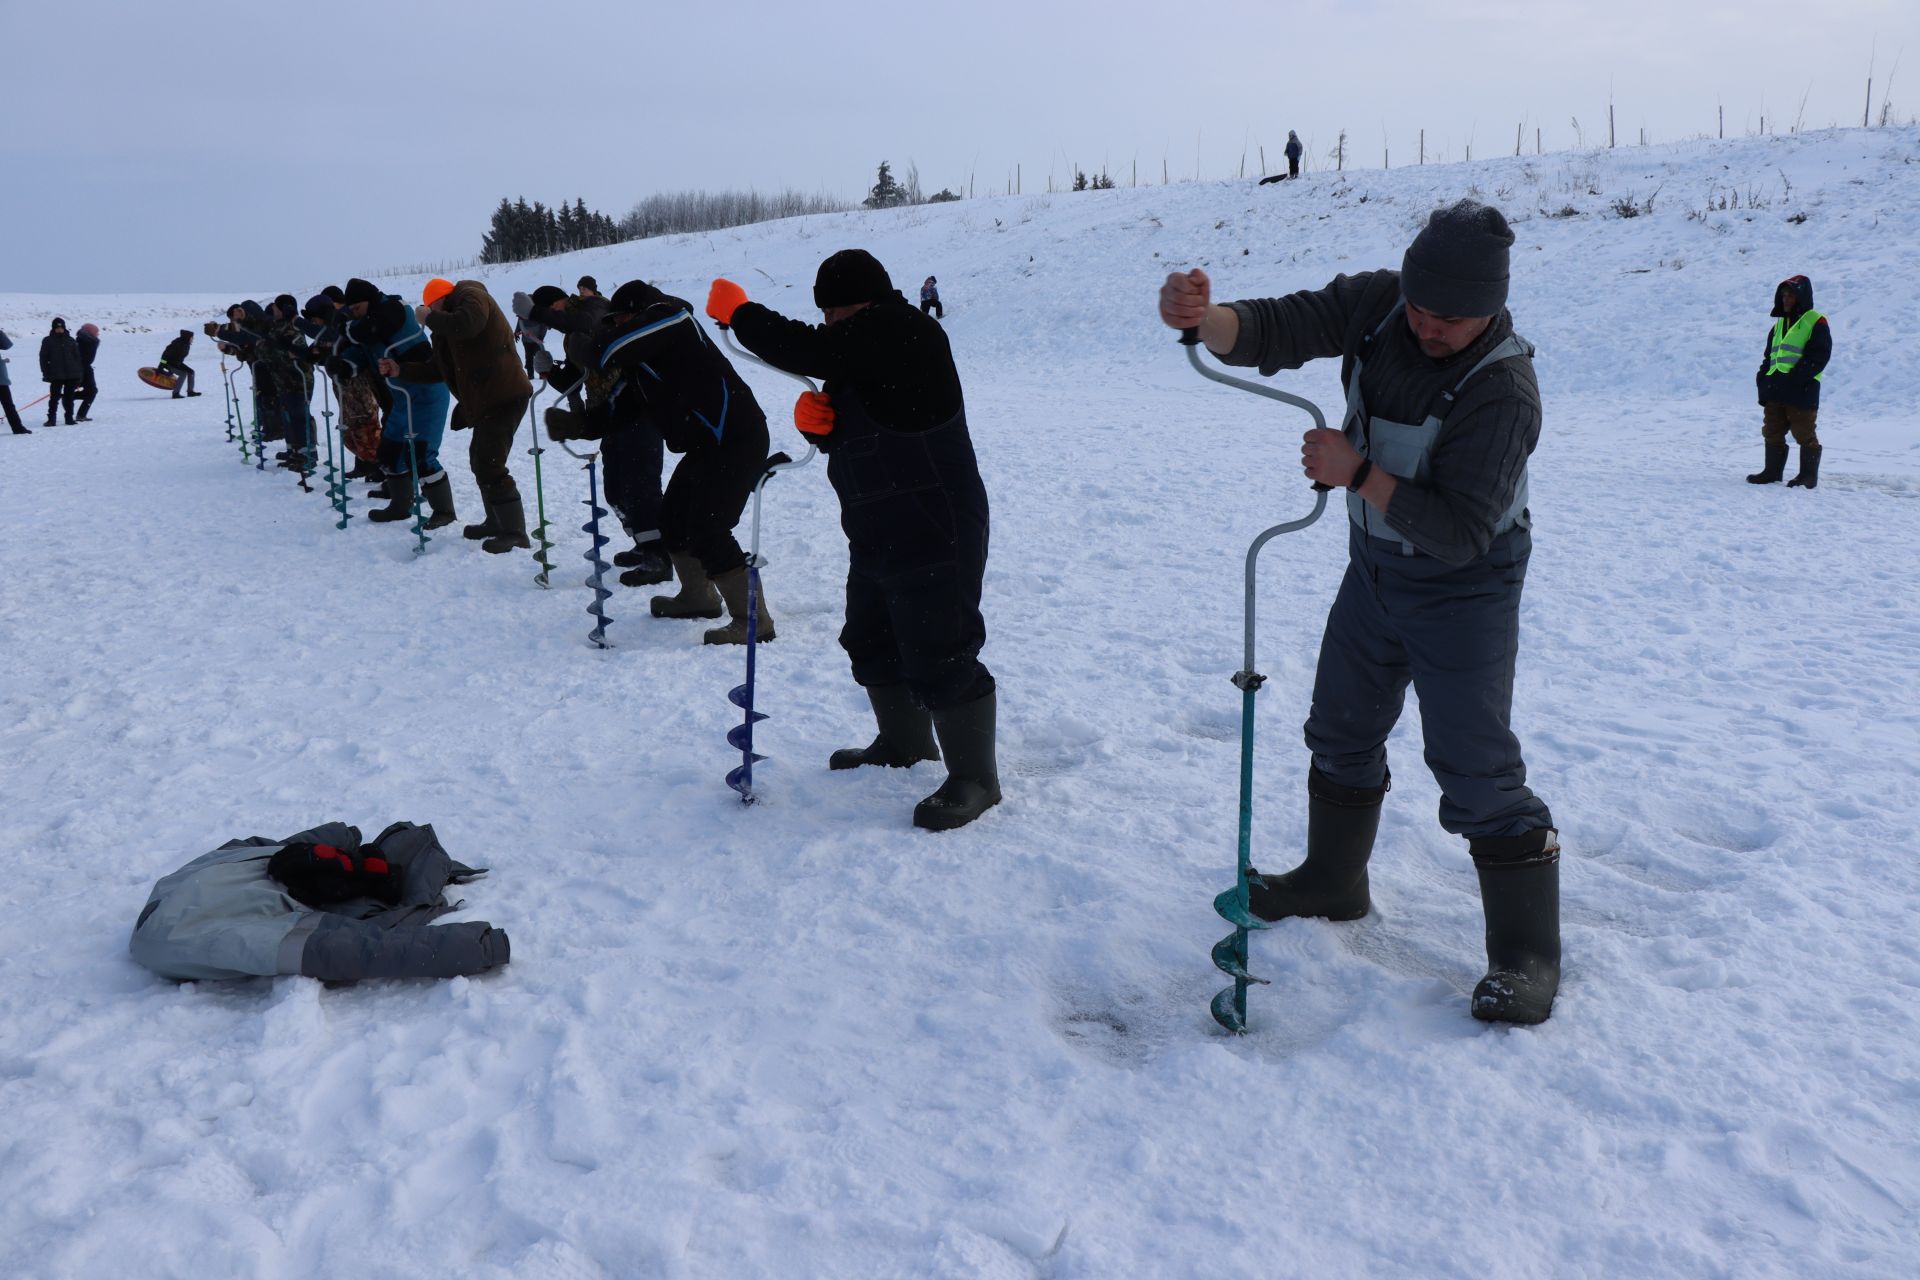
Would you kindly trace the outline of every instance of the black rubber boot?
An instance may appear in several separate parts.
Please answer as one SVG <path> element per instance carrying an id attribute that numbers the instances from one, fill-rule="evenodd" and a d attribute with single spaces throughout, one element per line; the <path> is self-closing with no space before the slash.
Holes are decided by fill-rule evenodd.
<path id="1" fill-rule="evenodd" d="M 425 529 L 437 529 L 456 522 L 457 516 L 449 475 L 443 469 L 432 478 L 423 483 L 421 489 L 422 497 L 432 512 L 424 522 Z"/>
<path id="2" fill-rule="evenodd" d="M 1287 873 L 1249 876 L 1249 910 L 1268 922 L 1298 916 L 1344 921 L 1363 918 L 1370 909 L 1370 891 L 1367 868 L 1378 829 L 1384 795 L 1390 788 L 1390 779 L 1379 788 L 1356 788 L 1334 783 L 1310 765 L 1307 845 L 1304 862 Z"/>
<path id="3" fill-rule="evenodd" d="M 831 770 L 849 770 L 864 766 L 909 767 L 921 761 L 936 761 L 940 759 L 930 714 L 918 704 L 905 683 L 866 687 L 879 732 L 867 747 L 841 749 L 832 753 L 828 764 Z"/>
<path id="4" fill-rule="evenodd" d="M 933 713 L 932 720 L 950 774 L 944 783 L 914 808 L 913 825 L 928 830 L 943 831 L 965 826 L 1001 800 L 996 757 L 996 694 L 990 693 L 973 702 Z"/>
<path id="5" fill-rule="evenodd" d="M 1787 483 L 1787 487 L 1803 487 L 1812 489 L 1817 487 L 1819 467 L 1823 451 L 1822 447 L 1811 447 L 1803 446 L 1800 451 L 1800 466 L 1799 473 Z"/>
<path id="6" fill-rule="evenodd" d="M 680 578 L 681 589 L 673 596 L 656 596 L 650 599 L 650 611 L 654 617 L 686 619 L 716 619 L 722 616 L 722 601 L 709 580 L 701 563 L 692 556 L 683 552 L 670 553 L 671 564 Z"/>
<path id="7" fill-rule="evenodd" d="M 1782 480 L 1788 454 L 1788 448 L 1784 443 L 1779 445 L 1765 444 L 1765 464 L 1761 472 L 1747 475 L 1747 481 L 1751 484 L 1763 484 L 1776 483 Z"/>
<path id="8" fill-rule="evenodd" d="M 517 488 L 497 494 L 490 508 L 490 517 L 496 524 L 495 534 L 482 542 L 482 550 L 492 554 L 501 554 L 517 548 L 530 548 L 531 542 L 527 531 L 524 505 Z"/>
<path id="9" fill-rule="evenodd" d="M 496 512 L 496 497 L 483 490 L 481 494 L 485 516 L 481 522 L 464 526 L 462 530 L 462 537 L 469 540 L 483 540 L 493 538 L 501 533 Z"/>
<path id="10" fill-rule="evenodd" d="M 618 554 L 615 559 L 616 564 L 624 563 L 620 557 L 625 557 L 626 569 L 618 577 L 623 585 L 634 587 L 657 585 L 671 580 L 673 573 L 672 565 L 661 543 L 655 540 Z"/>
<path id="11" fill-rule="evenodd" d="M 367 512 L 367 519 L 372 522 L 385 523 L 406 520 L 412 517 L 412 495 L 409 475 L 404 471 L 387 476 L 382 489 L 369 494 L 369 498 L 384 497 L 388 505 Z"/>
<path id="12" fill-rule="evenodd" d="M 1561 959 L 1558 880 L 1559 848 L 1555 831 L 1543 828 L 1517 837 L 1480 839 L 1469 842 L 1481 885 L 1489 971 L 1474 990 L 1470 1011 L 1479 1020 L 1530 1025 L 1545 1021 L 1550 1014 L 1559 982 Z"/>
<path id="13" fill-rule="evenodd" d="M 747 643 L 749 572 L 742 566 L 721 574 L 712 580 L 727 608 L 729 619 L 723 626 L 706 630 L 703 639 L 706 645 L 730 644 L 743 645 Z M 763 588 L 756 603 L 756 642 L 762 643 L 775 640 L 776 632 L 766 601 Z"/>

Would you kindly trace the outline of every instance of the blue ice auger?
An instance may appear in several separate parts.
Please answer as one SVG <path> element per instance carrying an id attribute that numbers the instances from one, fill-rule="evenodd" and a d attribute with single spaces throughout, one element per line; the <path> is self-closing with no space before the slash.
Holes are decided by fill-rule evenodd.
<path id="1" fill-rule="evenodd" d="M 541 568 L 534 581 L 543 588 L 549 588 L 552 565 L 548 554 L 554 545 L 547 536 L 548 524 L 544 508 L 544 491 L 541 459 L 545 450 L 541 446 L 537 405 L 543 381 L 535 386 L 529 402 L 530 432 L 533 446 L 528 450 L 534 461 L 536 497 L 537 524 L 531 532 L 531 539 L 534 544 L 533 557 Z M 539 374 L 551 369 L 552 362 L 550 354 L 543 349 L 534 355 L 534 373 Z"/>
<path id="2" fill-rule="evenodd" d="M 752 765 L 766 758 L 753 750 L 753 726 L 768 717 L 754 706 L 759 601 L 761 588 L 760 571 L 767 562 L 759 553 L 762 495 L 767 482 L 778 473 L 807 465 L 818 451 L 810 440 L 806 454 L 796 462 L 783 453 L 773 454 L 754 489 L 750 547 L 746 562 L 748 573 L 748 607 L 745 681 L 729 691 L 728 699 L 743 711 L 743 722 L 728 731 L 727 742 L 742 754 L 741 764 L 727 773 L 726 784 L 741 795 L 743 804 L 754 803 Z M 726 344 L 735 354 L 755 364 L 787 374 L 804 384 L 810 391 L 819 389 L 810 378 L 780 370 L 746 351 L 731 336 L 728 325 L 719 324 Z"/>
<path id="3" fill-rule="evenodd" d="M 606 639 L 605 630 L 610 620 L 604 609 L 604 601 L 613 594 L 604 585 L 604 575 L 612 567 L 601 555 L 601 550 L 611 541 L 600 532 L 600 519 L 609 513 L 598 501 L 597 471 L 598 449 L 582 454 L 575 451 L 564 441 L 557 441 L 565 452 L 582 461 L 589 480 L 590 495 L 585 504 L 589 507 L 589 520 L 580 528 L 589 534 L 589 549 L 583 557 L 592 565 L 592 573 L 583 583 L 589 587 L 593 598 L 587 610 L 597 621 L 587 637 L 596 648 L 607 649 L 614 646 Z"/>
<path id="4" fill-rule="evenodd" d="M 1256 562 L 1262 548 L 1275 537 L 1311 526 L 1324 513 L 1329 486 L 1316 483 L 1314 507 L 1306 516 L 1266 529 L 1253 540 L 1246 553 L 1244 575 L 1244 651 L 1242 668 L 1231 680 L 1241 691 L 1241 743 L 1239 791 L 1237 881 L 1235 887 L 1218 894 L 1213 901 L 1216 912 L 1235 927 L 1233 932 L 1212 947 L 1212 962 L 1235 981 L 1211 1000 L 1212 1017 L 1226 1030 L 1241 1034 L 1246 1032 L 1246 997 L 1249 984 L 1268 982 L 1248 972 L 1248 931 L 1267 928 L 1269 924 L 1249 912 L 1249 889 L 1253 875 L 1250 854 L 1252 810 L 1255 694 L 1267 678 L 1254 670 L 1256 622 Z M 1198 329 L 1184 329 L 1180 340 L 1194 369 L 1208 379 L 1303 409 L 1319 429 L 1327 426 L 1321 410 L 1310 401 L 1252 381 L 1226 375 L 1205 365 L 1200 358 Z"/>

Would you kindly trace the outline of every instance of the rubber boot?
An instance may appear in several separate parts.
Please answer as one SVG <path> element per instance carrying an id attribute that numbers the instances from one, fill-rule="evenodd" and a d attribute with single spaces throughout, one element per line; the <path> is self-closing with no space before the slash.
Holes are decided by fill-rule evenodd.
<path id="1" fill-rule="evenodd" d="M 380 477 L 377 467 L 370 461 L 355 455 L 354 467 L 344 477 L 348 480 L 376 480 Z"/>
<path id="2" fill-rule="evenodd" d="M 493 538 L 502 532 L 496 508 L 496 497 L 482 488 L 481 494 L 485 516 L 481 522 L 464 526 L 462 530 L 462 537 L 469 540 L 483 540 Z"/>
<path id="3" fill-rule="evenodd" d="M 645 563 L 657 554 L 664 560 L 664 555 L 655 536 L 644 543 L 636 539 L 633 547 L 614 554 L 611 562 L 614 566 L 622 568 L 633 568 Z"/>
<path id="4" fill-rule="evenodd" d="M 706 630 L 703 643 L 711 645 L 728 644 L 745 645 L 748 638 L 749 572 L 744 565 L 721 574 L 712 580 L 727 608 L 729 619 L 723 626 Z M 756 639 L 759 644 L 776 639 L 776 631 L 762 590 L 756 603 Z"/>
<path id="5" fill-rule="evenodd" d="M 431 507 L 431 514 L 424 522 L 425 529 L 437 529 L 455 522 L 457 518 L 450 478 L 443 468 L 436 475 L 421 486 L 422 499 Z"/>
<path id="6" fill-rule="evenodd" d="M 1819 469 L 1823 448 L 1816 446 L 1803 446 L 1800 451 L 1800 467 L 1797 475 L 1787 483 L 1787 487 L 1804 487 L 1810 489 L 1817 487 Z"/>
<path id="7" fill-rule="evenodd" d="M 1767 484 L 1781 482 L 1788 455 L 1788 448 L 1784 443 L 1779 445 L 1765 444 L 1765 464 L 1761 472 L 1747 475 L 1746 480 L 1751 484 Z"/>
<path id="8" fill-rule="evenodd" d="M 681 583 L 680 591 L 673 596 L 655 596 L 650 601 L 650 610 L 654 617 L 686 619 L 716 619 L 722 616 L 722 602 L 698 560 L 685 552 L 672 552 L 669 557 Z"/>
<path id="9" fill-rule="evenodd" d="M 996 757 L 996 693 L 990 693 L 972 702 L 933 713 L 932 720 L 950 774 L 944 783 L 915 807 L 913 825 L 928 830 L 950 830 L 968 824 L 1001 800 Z"/>
<path id="10" fill-rule="evenodd" d="M 367 519 L 378 523 L 395 522 L 410 519 L 413 513 L 411 486 L 408 473 L 402 471 L 387 475 L 382 489 L 369 494 L 369 499 L 378 496 L 385 498 L 387 505 L 367 512 Z"/>
<path id="11" fill-rule="evenodd" d="M 1544 828 L 1516 837 L 1478 839 L 1469 842 L 1480 882 L 1485 919 L 1488 973 L 1475 988 L 1471 1003 L 1472 1016 L 1483 1021 L 1531 1025 L 1545 1021 L 1550 1014 L 1560 978 L 1559 885 L 1559 848 L 1555 831 Z"/>
<path id="12" fill-rule="evenodd" d="M 879 732 L 866 748 L 850 748 L 833 751 L 829 761 L 830 770 L 847 770 L 870 765 L 896 768 L 909 767 L 921 761 L 936 761 L 940 759 L 930 714 L 916 701 L 905 683 L 865 687 Z"/>
<path id="13" fill-rule="evenodd" d="M 527 531 L 524 505 L 517 488 L 499 493 L 490 508 L 491 517 L 496 523 L 496 533 L 481 543 L 483 551 L 494 554 L 501 554 L 516 548 L 530 548 L 531 542 Z"/>
<path id="14" fill-rule="evenodd" d="M 634 587 L 655 585 L 669 581 L 673 575 L 673 568 L 661 542 L 655 540 L 644 544 L 637 544 L 635 548 L 616 557 L 615 563 L 620 563 L 620 557 L 625 555 L 627 567 L 618 577 L 623 585 Z"/>
<path id="15" fill-rule="evenodd" d="M 1380 788 L 1354 788 L 1335 783 L 1310 765 L 1307 844 L 1304 862 L 1287 873 L 1272 875 L 1250 874 L 1249 911 L 1268 922 L 1291 917 L 1310 917 L 1341 921 L 1360 919 L 1371 909 L 1367 867 L 1376 837 L 1384 795 L 1390 788 L 1390 777 Z"/>

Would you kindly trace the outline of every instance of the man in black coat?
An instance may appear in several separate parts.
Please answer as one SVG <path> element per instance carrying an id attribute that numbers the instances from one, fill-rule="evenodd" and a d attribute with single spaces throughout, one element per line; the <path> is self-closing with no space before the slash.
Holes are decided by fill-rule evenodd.
<path id="1" fill-rule="evenodd" d="M 826 322 L 817 328 L 748 301 L 737 283 L 716 280 L 707 311 L 759 357 L 784 370 L 824 379 L 825 404 L 806 396 L 798 413 L 828 456 L 828 476 L 840 499 L 850 555 L 845 626 L 840 637 L 856 681 L 867 690 L 880 732 L 868 747 L 835 752 L 829 767 L 902 766 L 937 758 L 934 737 L 944 751 L 950 777 L 915 809 L 916 826 L 947 830 L 970 822 L 1000 799 L 995 750 L 996 685 L 979 656 L 986 630 L 979 606 L 989 538 L 989 509 L 968 429 L 960 380 L 943 326 L 916 310 L 894 287 L 882 264 L 862 250 L 846 250 L 828 257 L 818 271 L 814 294 Z"/>
<path id="2" fill-rule="evenodd" d="M 731 620 L 704 633 L 706 644 L 745 644 L 748 604 L 746 555 L 732 533 L 766 465 L 768 443 L 765 417 L 750 389 L 698 324 L 691 304 L 635 279 L 617 289 L 583 359 L 592 371 L 584 412 L 550 407 L 545 420 L 553 439 L 604 438 L 609 449 L 620 436 L 639 433 L 682 455 L 658 507 L 661 538 L 682 586 L 676 595 L 654 597 L 649 605 L 656 618 L 719 618 L 723 601 Z M 758 639 L 771 641 L 775 634 L 772 618 L 763 599 L 758 608 Z"/>
<path id="3" fill-rule="evenodd" d="M 157 368 L 158 372 L 172 376 L 177 380 L 171 398 L 200 395 L 195 388 L 195 371 L 184 362 L 193 342 L 193 331 L 182 328 L 175 339 L 164 349 Z"/>
<path id="4" fill-rule="evenodd" d="M 99 393 L 94 370 L 94 363 L 100 343 L 98 327 L 91 323 L 82 324 L 75 340 L 83 365 L 82 378 L 75 414 L 76 422 L 89 422 L 89 409 Z"/>
<path id="5" fill-rule="evenodd" d="M 77 343 L 68 331 L 64 319 L 56 317 L 51 323 L 49 334 L 43 339 L 40 350 L 40 364 L 43 380 L 49 385 L 46 427 L 56 425 L 56 411 L 64 404 L 64 419 L 67 426 L 75 423 L 75 394 L 83 379 L 84 367 Z"/>

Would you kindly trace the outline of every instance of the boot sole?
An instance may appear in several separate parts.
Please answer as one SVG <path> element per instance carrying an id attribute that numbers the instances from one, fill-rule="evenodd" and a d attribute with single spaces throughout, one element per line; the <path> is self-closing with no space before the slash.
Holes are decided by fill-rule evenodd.
<path id="1" fill-rule="evenodd" d="M 664 610 L 656 605 L 649 605 L 652 617 L 673 620 L 717 620 L 723 616 L 724 610 L 717 606 L 710 610 L 694 611 L 674 611 Z"/>
<path id="2" fill-rule="evenodd" d="M 1001 797 L 997 794 L 978 811 L 963 815 L 959 812 L 942 808 L 924 811 L 917 805 L 913 819 L 914 826 L 930 831 L 945 831 L 957 829 L 969 824 L 1000 803 Z"/>

